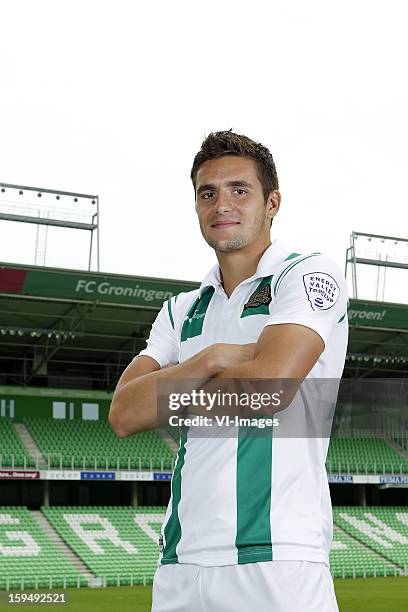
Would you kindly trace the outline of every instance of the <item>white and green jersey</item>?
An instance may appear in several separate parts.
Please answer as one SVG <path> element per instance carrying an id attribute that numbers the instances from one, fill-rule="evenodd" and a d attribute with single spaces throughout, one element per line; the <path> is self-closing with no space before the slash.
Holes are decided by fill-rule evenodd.
<path id="1" fill-rule="evenodd" d="M 216 566 L 274 560 L 302 560 L 328 563 L 332 537 L 332 511 L 325 464 L 329 437 L 274 437 L 273 432 L 268 436 L 250 438 L 238 429 L 235 437 L 194 437 L 192 427 L 183 429 L 171 487 L 171 496 L 161 532 L 162 548 L 159 563 L 187 563 L 205 566 Z M 348 336 L 347 305 L 347 289 L 343 274 L 333 261 L 318 253 L 300 255 L 291 251 L 279 240 L 274 240 L 260 260 L 255 274 L 237 285 L 229 300 L 222 286 L 218 263 L 213 267 L 197 290 L 180 294 L 165 302 L 152 327 L 146 349 L 138 354 L 151 356 L 163 367 L 171 363 L 182 362 L 213 343 L 255 343 L 265 326 L 286 323 L 300 324 L 315 330 L 324 341 L 325 349 L 306 378 L 340 379 L 344 366 Z M 276 415 L 289 426 L 300 419 L 306 426 L 314 421 L 313 404 L 299 391 L 291 405 Z"/>

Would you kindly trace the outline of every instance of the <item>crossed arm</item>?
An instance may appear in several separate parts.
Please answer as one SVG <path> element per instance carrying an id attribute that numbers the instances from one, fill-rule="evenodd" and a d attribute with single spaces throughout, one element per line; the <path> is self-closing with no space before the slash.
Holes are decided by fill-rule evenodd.
<path id="1" fill-rule="evenodd" d="M 239 345 L 235 344 L 213 344 L 182 363 L 161 369 L 157 361 L 150 357 L 142 356 L 135 359 L 124 371 L 116 387 L 112 401 L 109 416 L 109 422 L 118 436 L 123 437 L 157 427 L 157 382 L 161 379 L 192 379 L 196 388 L 198 380 L 202 384 L 211 379 L 234 378 L 238 379 L 253 378 L 288 378 L 302 380 L 314 366 L 324 348 L 324 343 L 319 334 L 310 328 L 299 324 L 274 324 L 264 328 L 256 344 Z"/>

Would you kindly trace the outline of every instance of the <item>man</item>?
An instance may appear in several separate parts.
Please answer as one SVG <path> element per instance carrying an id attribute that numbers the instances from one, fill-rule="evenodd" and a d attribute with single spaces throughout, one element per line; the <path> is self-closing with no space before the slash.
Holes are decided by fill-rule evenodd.
<path id="1" fill-rule="evenodd" d="M 165 302 L 153 325 L 147 346 L 126 369 L 116 387 L 109 419 L 118 436 L 130 435 L 157 426 L 156 388 L 158 384 L 175 379 L 197 379 L 203 382 L 219 379 L 296 379 L 314 383 L 320 378 L 340 379 L 343 370 L 348 336 L 347 291 L 343 275 L 335 263 L 318 253 L 298 254 L 277 239 L 271 243 L 270 229 L 281 202 L 275 163 L 268 149 L 244 136 L 228 131 L 209 134 L 195 158 L 191 173 L 195 193 L 196 209 L 202 235 L 214 250 L 218 261 L 197 290 L 180 294 Z M 325 463 L 329 437 L 303 436 L 293 433 L 300 422 L 306 430 L 315 418 L 314 402 L 300 389 L 292 403 L 283 403 L 283 411 L 276 413 L 292 437 L 269 435 L 247 438 L 238 425 L 235 437 L 194 436 L 196 427 L 183 427 L 170 497 L 161 535 L 162 548 L 153 588 L 153 612 L 293 612 L 331 612 L 338 610 L 328 563 L 333 527 Z M 322 417 L 331 424 L 330 411 Z"/>

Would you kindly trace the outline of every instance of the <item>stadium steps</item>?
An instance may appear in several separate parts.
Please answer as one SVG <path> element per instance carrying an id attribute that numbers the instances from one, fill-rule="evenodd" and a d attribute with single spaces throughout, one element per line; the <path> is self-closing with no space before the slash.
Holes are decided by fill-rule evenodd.
<path id="1" fill-rule="evenodd" d="M 369 552 L 371 556 L 376 558 L 388 566 L 392 566 L 396 570 L 399 575 L 404 575 L 404 571 L 400 566 L 381 554 L 381 553 L 368 546 L 364 541 L 360 540 L 355 537 L 341 526 L 336 523 L 334 528 L 345 536 L 344 537 L 351 541 L 355 544 L 359 546 L 359 548 Z"/>
<path id="2" fill-rule="evenodd" d="M 22 423 L 15 422 L 13 424 L 17 434 L 22 442 L 28 454 L 32 457 L 36 464 L 37 469 L 47 469 L 48 467 L 46 462 L 40 450 L 36 444 L 26 426 Z"/>
<path id="3" fill-rule="evenodd" d="M 18 468 L 29 469 L 35 467 L 35 462 L 32 456 L 29 454 L 16 430 L 12 419 L 0 417 L 0 464 L 1 468 L 10 467 L 13 469 L 20 469 Z"/>
<path id="4" fill-rule="evenodd" d="M 406 461 L 408 461 L 408 452 L 403 448 L 397 444 L 398 443 L 393 440 L 388 438 L 384 440 L 387 445 L 388 445 L 394 450 Z"/>
<path id="5" fill-rule="evenodd" d="M 0 538 L 2 545 L 3 553 L 0 557 L 0 590 L 33 588 L 74 587 L 87 586 L 88 582 L 66 556 L 35 519 L 34 515 L 24 506 L 0 506 Z M 21 541 L 16 545 L 15 540 Z"/>
<path id="6" fill-rule="evenodd" d="M 68 547 L 46 517 L 41 511 L 32 511 L 31 514 L 34 519 L 41 528 L 47 535 L 50 540 L 61 550 L 65 557 L 67 557 L 70 562 L 82 575 L 87 581 L 89 586 L 94 582 L 95 577 L 89 570 L 89 569 L 75 553 Z"/>
<path id="7" fill-rule="evenodd" d="M 165 428 L 161 428 L 156 430 L 158 434 L 162 437 L 169 447 L 171 448 L 173 452 L 177 454 L 179 449 L 179 446 L 174 439 L 168 432 Z"/>

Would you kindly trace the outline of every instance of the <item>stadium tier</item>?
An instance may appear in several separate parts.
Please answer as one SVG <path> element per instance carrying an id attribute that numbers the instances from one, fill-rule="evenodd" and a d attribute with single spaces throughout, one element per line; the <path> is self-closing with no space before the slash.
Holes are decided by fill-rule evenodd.
<path id="1" fill-rule="evenodd" d="M 175 454 L 158 433 L 154 430 L 125 438 L 118 438 L 106 421 L 95 421 L 63 420 L 44 418 L 25 418 L 24 422 L 44 457 L 50 467 L 69 468 L 118 469 L 150 469 L 171 470 L 174 464 Z"/>
<path id="2" fill-rule="evenodd" d="M 401 474 L 408 473 L 408 462 L 382 439 L 370 438 L 334 438 L 331 439 L 326 463 L 327 471 L 331 473 L 345 472 L 350 473 L 368 473 L 372 474 L 379 473 Z"/>
<path id="3" fill-rule="evenodd" d="M 86 565 L 100 582 L 109 585 L 151 584 L 156 567 L 159 552 L 158 540 L 165 509 L 161 507 L 130 508 L 126 507 L 101 507 L 93 508 L 86 507 L 43 507 L 42 511 L 61 537 Z"/>
<path id="4" fill-rule="evenodd" d="M 159 556 L 158 537 L 165 510 L 162 506 L 142 507 L 83 507 L 59 506 L 42 508 L 43 514 L 67 546 L 89 570 L 92 584 L 102 586 L 151 584 Z M 334 535 L 330 563 L 332 573 L 336 578 L 408 575 L 408 511 L 402 507 L 341 507 L 333 508 L 334 522 Z M 85 574 L 81 574 L 50 539 L 26 508 L 16 507 L 0 507 L 0 588 L 23 588 L 57 586 L 84 586 L 88 584 Z"/>
<path id="5" fill-rule="evenodd" d="M 115 435 L 106 421 L 63 420 L 37 417 L 23 420 L 50 468 L 131 469 L 170 470 L 174 467 L 175 453 L 155 430 L 120 439 Z M 401 439 L 401 455 L 384 440 L 372 438 L 341 438 L 333 437 L 330 442 L 326 465 L 328 473 L 401 474 L 408 474 L 408 462 L 404 457 L 405 450 L 402 446 L 406 439 Z M 7 419 L 0 419 L 0 466 L 31 467 L 35 465 L 33 458 L 29 455 L 18 435 L 11 420 Z M 173 430 L 169 433 L 177 440 L 178 432 Z"/>
<path id="6" fill-rule="evenodd" d="M 381 506 L 353 507 L 338 506 L 333 508 L 333 519 L 335 524 L 365 546 L 400 568 L 408 568 L 408 511 L 406 507 L 385 507 Z"/>
<path id="7" fill-rule="evenodd" d="M 394 575 L 395 571 L 395 566 L 385 560 L 373 551 L 363 546 L 335 525 L 333 533 L 333 546 L 330 555 L 330 566 L 332 574 L 336 578 L 362 577 L 368 577 L 390 575 Z"/>
<path id="8" fill-rule="evenodd" d="M 12 507 L 0 507 L 0 588 L 36 588 L 72 586 L 86 586 L 87 582 L 36 522 L 31 513 L 24 507 Z"/>
<path id="9" fill-rule="evenodd" d="M 0 421 L 0 468 L 5 466 L 20 467 L 34 467 L 35 464 L 33 459 L 26 450 L 15 429 L 12 421 L 2 418 Z"/>
<path id="10" fill-rule="evenodd" d="M 50 418 L 26 417 L 23 421 L 50 468 L 93 469 L 173 470 L 176 455 L 160 434 L 153 430 L 125 438 L 117 438 L 107 421 L 67 420 Z M 328 473 L 391 474 L 408 474 L 408 462 L 404 457 L 408 453 L 404 447 L 407 439 L 394 440 L 395 446 L 401 448 L 399 453 L 383 439 L 371 438 L 347 438 L 333 437 L 330 442 L 326 464 Z M 0 467 L 33 467 L 35 462 L 22 443 L 12 421 L 6 418 L 0 418 Z M 169 433 L 177 442 L 179 433 L 173 428 Z"/>

